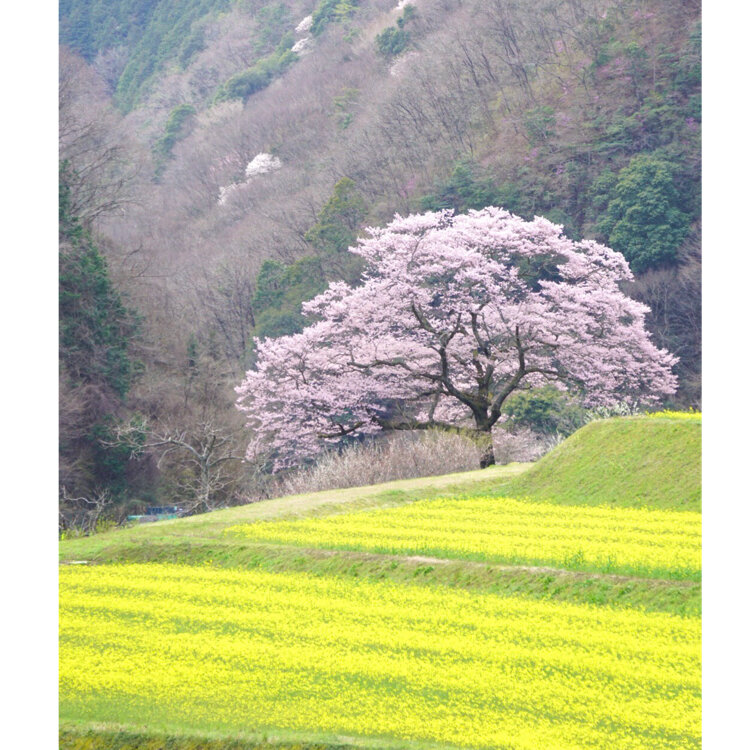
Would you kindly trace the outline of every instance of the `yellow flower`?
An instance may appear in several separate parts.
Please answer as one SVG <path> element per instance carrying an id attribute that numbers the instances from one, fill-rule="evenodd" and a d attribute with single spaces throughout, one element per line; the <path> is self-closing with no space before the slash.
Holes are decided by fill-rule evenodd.
<path id="1" fill-rule="evenodd" d="M 420 740 L 432 747 L 444 743 L 474 748 L 687 748 L 700 746 L 700 620 L 672 615 L 530 600 L 453 589 L 300 574 L 154 564 L 65 567 L 60 571 L 60 704 L 62 719 L 138 724 L 154 730 L 178 727 L 195 731 L 290 731 Z"/>

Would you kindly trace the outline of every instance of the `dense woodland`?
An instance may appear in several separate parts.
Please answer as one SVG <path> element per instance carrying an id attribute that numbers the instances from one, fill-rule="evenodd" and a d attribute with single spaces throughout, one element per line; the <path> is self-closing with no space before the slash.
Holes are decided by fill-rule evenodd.
<path id="1" fill-rule="evenodd" d="M 361 260 L 347 251 L 367 225 L 383 226 L 397 214 L 500 206 L 528 220 L 539 214 L 563 226 L 567 237 L 597 239 L 624 254 L 637 278 L 623 291 L 652 308 L 646 322 L 656 344 L 678 355 L 679 390 L 673 404 L 698 407 L 701 399 L 701 242 L 700 197 L 701 60 L 700 3 L 683 0 L 442 0 L 288 0 L 60 0 L 60 526 L 88 530 L 104 519 L 115 521 L 148 505 L 176 503 L 193 512 L 263 497 L 275 481 L 264 462 L 241 462 L 248 439 L 233 391 L 254 361 L 254 339 L 298 332 L 308 323 L 300 307 L 336 279 L 358 284 Z M 509 425 L 546 435 L 567 434 L 585 419 L 581 406 L 552 390 L 520 394 L 508 407 Z"/>

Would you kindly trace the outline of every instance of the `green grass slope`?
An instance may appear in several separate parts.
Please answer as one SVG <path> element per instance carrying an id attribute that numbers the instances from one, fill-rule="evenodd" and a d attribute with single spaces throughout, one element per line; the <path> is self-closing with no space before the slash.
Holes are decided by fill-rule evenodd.
<path id="1" fill-rule="evenodd" d="M 286 496 L 179 519 L 119 528 L 91 536 L 63 540 L 60 544 L 60 560 L 65 561 L 80 559 L 99 561 L 111 560 L 111 550 L 115 548 L 161 545 L 180 545 L 194 541 L 221 540 L 224 530 L 229 526 L 257 521 L 298 518 L 344 512 L 350 510 L 397 505 L 440 495 L 490 493 L 527 468 L 529 464 L 512 464 L 505 466 L 495 466 L 488 469 L 413 479 L 393 481 L 375 485 Z"/>
<path id="2" fill-rule="evenodd" d="M 579 571 L 456 560 L 428 561 L 412 555 L 376 554 L 364 551 L 324 549 L 265 543 L 224 533 L 229 526 L 260 521 L 317 517 L 379 507 L 391 507 L 439 496 L 503 495 L 570 504 L 608 504 L 698 510 L 700 505 L 700 420 L 620 418 L 595 422 L 583 428 L 535 465 L 517 464 L 455 474 L 390 482 L 378 485 L 282 497 L 177 520 L 117 529 L 88 537 L 61 541 L 60 558 L 62 563 L 163 562 L 276 571 L 294 570 L 324 576 L 331 575 L 392 580 L 491 592 L 521 594 L 534 598 L 629 607 L 694 616 L 700 612 L 700 582 L 672 582 L 617 575 L 593 575 Z"/>
<path id="3" fill-rule="evenodd" d="M 351 744 L 323 743 L 279 739 L 245 738 L 234 738 L 224 734 L 214 737 L 207 734 L 192 736 L 177 732 L 170 734 L 148 731 L 143 729 L 120 726 L 113 728 L 104 725 L 96 728 L 66 722 L 61 725 L 59 736 L 59 750 L 352 750 L 355 746 Z M 376 746 L 359 746 L 359 750 L 381 750 Z"/>
<path id="4" fill-rule="evenodd" d="M 601 420 L 585 426 L 535 464 L 516 464 L 447 475 L 395 481 L 376 485 L 282 497 L 181 519 L 118 529 L 92 536 L 65 540 L 60 543 L 60 561 L 84 560 L 105 561 L 129 548 L 178 547 L 210 541 L 223 545 L 241 545 L 241 540 L 227 539 L 223 533 L 227 527 L 242 523 L 326 515 L 371 507 L 392 506 L 432 497 L 456 495 L 468 496 L 489 495 L 527 497 L 533 500 L 581 505 L 611 505 L 700 511 L 701 477 L 701 419 L 655 418 L 636 417 Z"/>
<path id="5" fill-rule="evenodd" d="M 701 419 L 656 418 L 634 417 L 611 419 L 593 422 L 583 427 L 521 475 L 498 488 L 498 493 L 507 496 L 529 496 L 536 500 L 553 501 L 565 504 L 610 505 L 699 511 L 701 506 Z"/>

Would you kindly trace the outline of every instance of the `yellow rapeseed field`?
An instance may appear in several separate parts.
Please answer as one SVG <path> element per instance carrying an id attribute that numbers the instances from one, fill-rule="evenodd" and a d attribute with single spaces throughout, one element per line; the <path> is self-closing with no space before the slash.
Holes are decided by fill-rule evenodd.
<path id="1" fill-rule="evenodd" d="M 686 420 L 702 421 L 702 412 L 698 411 L 684 411 L 662 410 L 663 411 L 649 413 L 644 416 L 650 418 L 662 418 Z"/>
<path id="2" fill-rule="evenodd" d="M 394 508 L 384 508 L 302 520 L 260 522 L 229 527 L 225 532 L 258 541 L 329 548 L 453 558 L 513 564 L 527 564 L 678 579 L 699 579 L 701 569 L 701 514 L 696 512 L 678 512 L 639 508 L 588 507 L 529 502 L 510 498 L 480 497 L 476 498 L 425 500 Z"/>
<path id="3" fill-rule="evenodd" d="M 62 719 L 139 724 L 152 730 L 176 726 L 197 730 L 251 731 L 266 728 L 416 740 L 477 748 L 554 749 L 581 748 L 698 748 L 700 744 L 700 620 L 672 615 L 539 601 L 458 590 L 289 573 L 231 570 L 150 563 L 61 569 L 60 705 Z"/>

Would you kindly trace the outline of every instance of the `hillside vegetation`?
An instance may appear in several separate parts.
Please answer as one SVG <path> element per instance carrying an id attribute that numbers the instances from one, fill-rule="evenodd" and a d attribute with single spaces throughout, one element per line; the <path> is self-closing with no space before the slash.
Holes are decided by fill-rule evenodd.
<path id="1" fill-rule="evenodd" d="M 307 323 L 300 305 L 337 279 L 357 284 L 362 265 L 347 251 L 366 225 L 384 225 L 397 213 L 450 209 L 461 212 L 497 204 L 528 220 L 539 214 L 563 225 L 567 237 L 598 239 L 623 252 L 637 275 L 627 292 L 653 308 L 646 322 L 656 343 L 679 356 L 677 405 L 700 405 L 700 188 L 701 48 L 700 4 L 670 0 L 567 0 L 560 2 L 421 0 L 399 5 L 393 0 L 116 0 L 64 0 L 60 5 L 61 123 L 75 122 L 60 141 L 67 182 L 76 188 L 69 214 L 91 224 L 91 238 L 108 263 L 108 280 L 141 324 L 122 331 L 121 348 L 139 356 L 127 394 L 92 409 L 86 382 L 76 371 L 63 371 L 66 417 L 62 422 L 65 465 L 81 469 L 60 477 L 66 496 L 113 501 L 108 517 L 118 519 L 149 504 L 201 503 L 200 479 L 186 448 L 163 457 L 154 447 L 142 450 L 137 468 L 108 445 L 119 428 L 145 421 L 144 446 L 166 435 L 182 435 L 192 448 L 222 438 L 229 454 L 241 455 L 246 438 L 232 392 L 255 357 L 254 337 L 298 333 Z M 230 464 L 203 504 L 213 508 L 267 495 L 268 475 Z M 107 475 L 90 470 L 89 456 L 98 451 L 107 455 Z"/>
<path id="2" fill-rule="evenodd" d="M 609 505 L 699 511 L 701 492 L 701 421 L 664 418 L 615 418 L 594 422 L 580 429 L 537 463 L 491 467 L 487 469 L 436 477 L 395 481 L 377 485 L 283 497 L 180 519 L 128 527 L 60 542 L 61 561 L 84 558 L 96 561 L 111 560 L 131 549 L 158 544 L 175 544 L 202 539 L 221 538 L 223 545 L 241 545 L 241 540 L 225 537 L 224 530 L 240 523 L 325 516 L 357 509 L 400 505 L 424 498 L 454 495 L 465 497 L 498 496 L 529 497 L 536 501 L 581 505 Z"/>

